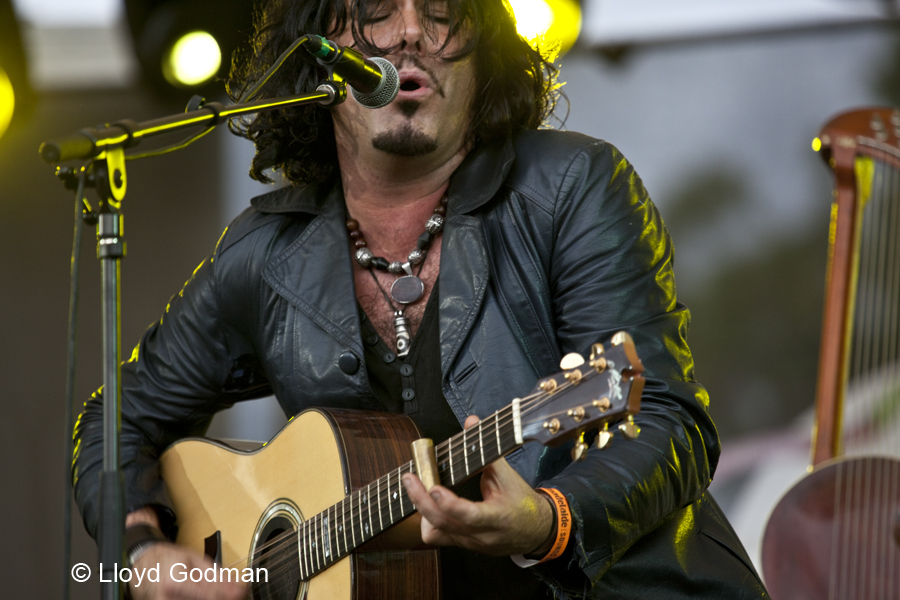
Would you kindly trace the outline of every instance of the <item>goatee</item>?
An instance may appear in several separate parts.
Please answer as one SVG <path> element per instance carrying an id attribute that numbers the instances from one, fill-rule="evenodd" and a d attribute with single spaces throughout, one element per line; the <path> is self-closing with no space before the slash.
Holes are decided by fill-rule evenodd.
<path id="1" fill-rule="evenodd" d="M 406 157 L 416 157 L 425 155 L 437 150 L 437 140 L 414 128 L 410 123 L 406 122 L 397 129 L 387 132 L 380 133 L 373 138 L 372 144 L 375 149 L 390 154 Z"/>

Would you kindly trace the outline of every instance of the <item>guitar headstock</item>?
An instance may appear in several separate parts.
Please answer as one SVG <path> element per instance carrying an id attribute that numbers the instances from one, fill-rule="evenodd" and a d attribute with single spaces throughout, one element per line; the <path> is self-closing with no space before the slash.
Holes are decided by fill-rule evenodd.
<path id="1" fill-rule="evenodd" d="M 540 380 L 532 393 L 521 402 L 522 439 L 537 441 L 546 446 L 556 446 L 570 439 L 580 438 L 572 454 L 575 460 L 582 460 L 587 450 L 583 438 L 584 432 L 597 428 L 601 429 L 597 444 L 601 448 L 607 447 L 614 436 L 608 425 L 614 421 L 625 420 L 618 426 L 626 438 L 635 439 L 640 431 L 632 417 L 639 412 L 641 395 L 644 385 L 643 368 L 630 335 L 623 331 L 615 334 L 607 345 L 594 344 L 589 359 L 576 354 L 570 354 L 563 358 L 560 373 Z"/>

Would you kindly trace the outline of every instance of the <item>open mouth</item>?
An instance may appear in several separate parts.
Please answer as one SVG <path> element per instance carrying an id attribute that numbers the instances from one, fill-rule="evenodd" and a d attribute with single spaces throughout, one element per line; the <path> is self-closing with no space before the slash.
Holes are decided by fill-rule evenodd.
<path id="1" fill-rule="evenodd" d="M 421 88 L 420 84 L 418 82 L 411 80 L 407 80 L 400 85 L 400 90 L 410 92 L 415 91 Z"/>

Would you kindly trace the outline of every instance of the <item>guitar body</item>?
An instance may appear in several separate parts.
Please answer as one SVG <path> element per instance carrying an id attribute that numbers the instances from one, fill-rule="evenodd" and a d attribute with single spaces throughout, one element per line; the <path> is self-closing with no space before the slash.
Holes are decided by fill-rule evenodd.
<path id="1" fill-rule="evenodd" d="M 177 542 L 203 553 L 207 537 L 220 533 L 221 566 L 238 568 L 262 566 L 267 569 L 269 582 L 252 584 L 253 600 L 266 598 L 290 600 L 369 600 L 386 599 L 435 600 L 440 597 L 439 555 L 435 550 L 352 553 L 304 582 L 300 582 L 297 565 L 274 562 L 248 566 L 248 555 L 279 534 L 318 514 L 374 479 L 411 458 L 409 443 L 420 437 L 413 422 L 405 416 L 381 412 L 311 409 L 296 416 L 266 446 L 247 453 L 204 439 L 186 439 L 171 446 L 160 459 L 162 475 L 170 491 L 179 525 Z"/>
<path id="2" fill-rule="evenodd" d="M 766 584 L 774 600 L 900 600 L 900 461 L 889 457 L 867 456 L 838 459 L 822 464 L 796 484 L 777 504 L 766 526 L 762 552 Z"/>

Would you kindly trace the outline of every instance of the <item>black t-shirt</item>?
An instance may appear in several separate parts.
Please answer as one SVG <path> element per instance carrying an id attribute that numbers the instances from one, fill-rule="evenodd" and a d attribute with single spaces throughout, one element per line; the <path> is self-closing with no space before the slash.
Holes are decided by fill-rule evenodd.
<path id="1" fill-rule="evenodd" d="M 407 414 L 416 424 L 423 436 L 431 438 L 436 446 L 461 430 L 461 425 L 443 395 L 441 381 L 438 306 L 438 287 L 436 283 L 427 304 L 423 318 L 406 357 L 400 358 L 380 337 L 364 312 L 360 309 L 367 372 L 371 388 L 386 411 Z M 497 557 L 482 555 L 456 547 L 443 547 L 441 552 L 442 597 L 446 600 L 535 600 L 548 598 L 548 588 L 539 582 L 532 573 L 515 565 L 508 556 Z M 476 476 L 453 489 L 459 496 L 478 501 L 482 499 L 479 486 L 480 476 Z"/>

